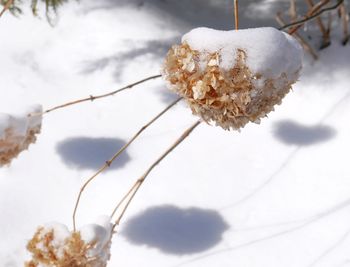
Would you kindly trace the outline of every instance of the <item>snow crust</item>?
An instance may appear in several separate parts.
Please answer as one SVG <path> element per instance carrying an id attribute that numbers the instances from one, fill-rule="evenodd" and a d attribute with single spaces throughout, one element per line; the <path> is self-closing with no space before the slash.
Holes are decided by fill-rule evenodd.
<path id="1" fill-rule="evenodd" d="M 210 28 L 201 27 L 192 30 L 182 37 L 182 42 L 188 44 L 192 49 L 207 53 L 213 53 L 218 52 L 221 58 L 220 67 L 226 70 L 230 69 L 234 66 L 238 49 L 244 50 L 247 55 L 247 64 L 252 72 L 261 74 L 266 78 L 276 78 L 283 73 L 287 74 L 288 78 L 294 80 L 295 73 L 301 68 L 303 51 L 299 43 L 290 35 L 271 27 L 256 28 L 237 30 L 226 31 L 210 29 Z"/>

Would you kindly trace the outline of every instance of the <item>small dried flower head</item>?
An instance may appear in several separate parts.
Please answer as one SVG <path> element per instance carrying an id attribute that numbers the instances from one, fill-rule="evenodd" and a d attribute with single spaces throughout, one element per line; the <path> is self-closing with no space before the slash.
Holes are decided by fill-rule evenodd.
<path id="1" fill-rule="evenodd" d="M 31 253 L 32 257 L 31 260 L 25 263 L 25 267 L 105 267 L 110 257 L 110 250 L 112 234 L 112 225 L 109 221 L 109 216 L 103 216 L 94 224 L 86 225 L 76 232 L 70 232 L 66 226 L 58 223 L 51 224 L 38 228 L 34 235 L 27 245 L 27 250 Z"/>
<path id="2" fill-rule="evenodd" d="M 220 31 L 204 28 L 199 28 L 191 31 L 183 37 L 182 44 L 173 46 L 168 53 L 164 66 L 163 75 L 167 82 L 169 88 L 177 93 L 185 99 L 195 115 L 200 116 L 205 122 L 213 122 L 224 129 L 239 129 L 249 122 L 259 123 L 261 118 L 274 109 L 274 105 L 280 104 L 282 99 L 290 90 L 292 85 L 297 79 L 301 68 L 302 52 L 300 46 L 292 37 L 272 28 L 263 28 L 233 31 Z"/>
<path id="3" fill-rule="evenodd" d="M 27 115 L 33 112 L 34 113 L 41 113 L 41 106 L 35 106 L 19 116 L 15 116 L 7 114 L 0 113 L 0 167 L 9 164 L 12 160 L 18 156 L 18 154 L 25 150 L 32 144 L 36 142 L 36 135 L 40 133 L 41 129 L 42 117 L 40 116 L 33 116 L 31 117 Z"/>

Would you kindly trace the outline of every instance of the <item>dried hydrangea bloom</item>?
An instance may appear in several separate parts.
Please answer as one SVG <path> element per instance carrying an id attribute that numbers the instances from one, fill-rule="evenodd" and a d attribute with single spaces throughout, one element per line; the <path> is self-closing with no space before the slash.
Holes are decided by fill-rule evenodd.
<path id="1" fill-rule="evenodd" d="M 196 28 L 182 37 L 182 44 L 173 46 L 168 53 L 164 66 L 163 75 L 167 81 L 169 88 L 184 97 L 195 115 L 199 115 L 205 122 L 213 122 L 224 129 L 240 129 L 249 122 L 259 123 L 261 118 L 274 109 L 274 105 L 280 104 L 282 99 L 290 90 L 292 85 L 298 78 L 302 65 L 302 49 L 294 38 L 273 28 L 261 28 L 233 31 L 221 31 L 205 28 Z"/>
<path id="2" fill-rule="evenodd" d="M 70 232 L 66 226 L 58 223 L 47 225 L 43 227 L 39 227 L 34 235 L 27 245 L 27 250 L 32 254 L 32 259 L 24 264 L 27 267 L 105 267 L 110 257 L 110 250 L 112 234 L 112 225 L 109 221 L 109 216 L 103 216 L 94 224 L 87 225 L 76 232 Z"/>
<path id="3" fill-rule="evenodd" d="M 35 106 L 30 109 L 22 114 L 16 116 L 7 114 L 0 113 L 0 166 L 9 164 L 12 160 L 18 156 L 18 154 L 27 149 L 29 145 L 35 143 L 36 139 L 36 135 L 40 133 L 41 129 L 42 117 L 38 116 L 29 117 L 28 114 L 41 112 L 41 106 Z"/>

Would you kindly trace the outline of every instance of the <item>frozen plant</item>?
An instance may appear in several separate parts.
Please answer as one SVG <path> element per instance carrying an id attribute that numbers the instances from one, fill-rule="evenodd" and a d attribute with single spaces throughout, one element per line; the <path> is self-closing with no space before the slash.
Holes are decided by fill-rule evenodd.
<path id="1" fill-rule="evenodd" d="M 168 87 L 184 98 L 191 108 L 193 113 L 200 116 L 206 122 L 214 121 L 218 125 L 225 129 L 239 129 L 250 121 L 259 123 L 261 118 L 274 109 L 274 105 L 280 104 L 282 99 L 291 90 L 291 85 L 297 81 L 302 65 L 302 48 L 294 38 L 287 34 L 272 28 L 260 28 L 231 31 L 220 31 L 207 28 L 196 28 L 182 37 L 182 44 L 173 46 L 167 56 L 164 68 L 164 76 L 168 83 Z"/>
<path id="2" fill-rule="evenodd" d="M 35 143 L 37 134 L 41 132 L 42 116 L 29 116 L 29 114 L 34 113 L 39 113 L 43 110 L 41 106 L 37 105 L 27 109 L 27 111 L 14 115 L 0 113 L 0 167 L 9 164 L 20 153 L 28 148 L 30 144 Z"/>
<path id="3" fill-rule="evenodd" d="M 27 248 L 33 258 L 24 264 L 27 267 L 105 267 L 110 257 L 110 245 L 113 231 L 109 216 L 102 216 L 97 219 L 95 223 L 84 226 L 77 231 L 69 231 L 67 226 L 59 223 L 52 223 L 38 228 L 31 240 L 28 243 Z"/>
<path id="4" fill-rule="evenodd" d="M 185 99 L 189 104 L 194 114 L 201 116 L 165 151 L 159 156 L 133 184 L 126 194 L 121 199 L 109 218 L 116 218 L 109 233 L 109 244 L 114 231 L 120 222 L 133 199 L 147 177 L 159 163 L 163 160 L 180 144 L 204 121 L 209 122 L 213 121 L 218 125 L 227 130 L 238 130 L 250 121 L 257 122 L 274 108 L 289 91 L 292 85 L 298 78 L 302 63 L 302 49 L 293 37 L 272 28 L 261 28 L 244 30 L 220 31 L 204 28 L 198 28 L 185 35 L 182 44 L 174 46 L 168 54 L 163 67 L 163 76 L 173 90 L 181 96 L 149 121 L 111 158 L 94 174 L 86 180 L 79 192 L 73 211 L 73 231 L 69 232 L 66 227 L 52 228 L 39 228 L 28 246 L 28 250 L 33 254 L 33 259 L 26 266 L 54 266 L 58 267 L 79 266 L 105 266 L 110 254 L 105 253 L 102 261 L 94 262 L 102 257 L 98 254 L 88 254 L 91 244 L 95 245 L 100 243 L 91 243 L 85 239 L 82 230 L 77 230 L 76 221 L 78 207 L 84 190 L 97 176 L 105 170 L 151 125 L 181 100 Z M 89 97 L 69 102 L 46 110 L 40 115 L 65 107 L 110 96 L 162 75 L 154 75 L 106 94 Z M 49 256 L 55 254 L 53 259 Z"/>

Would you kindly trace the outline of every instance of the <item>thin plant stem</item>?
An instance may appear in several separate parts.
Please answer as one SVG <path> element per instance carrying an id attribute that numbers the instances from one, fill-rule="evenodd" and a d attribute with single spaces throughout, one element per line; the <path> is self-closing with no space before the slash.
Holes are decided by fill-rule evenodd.
<path id="1" fill-rule="evenodd" d="M 323 6 L 327 5 L 330 1 L 331 0 L 321 0 L 321 1 L 316 4 L 317 5 L 312 6 L 310 10 L 307 13 L 305 17 L 306 18 L 311 17 L 317 13 Z M 304 24 L 301 24 L 289 30 L 289 33 L 292 34 L 298 30 Z M 315 20 L 316 19 L 320 16 L 315 16 Z"/>
<path id="2" fill-rule="evenodd" d="M 332 20 L 333 18 L 332 13 L 329 12 L 328 15 L 327 27 L 327 31 L 330 32 L 331 30 L 332 24 Z"/>
<path id="3" fill-rule="evenodd" d="M 349 22 L 349 16 L 346 10 L 345 4 L 343 2 L 341 6 L 340 5 L 340 10 L 343 26 L 343 35 L 344 35 L 342 43 L 344 44 L 345 46 L 348 41 L 350 36 L 349 34 L 349 30 L 348 26 Z"/>
<path id="4" fill-rule="evenodd" d="M 297 19 L 297 15 L 296 6 L 295 0 L 290 0 L 290 4 L 289 15 L 292 21 L 295 21 Z"/>
<path id="5" fill-rule="evenodd" d="M 139 178 L 132 186 L 128 191 L 122 198 L 118 203 L 116 207 L 113 210 L 110 216 L 111 221 L 112 220 L 118 210 L 119 210 L 123 203 L 125 203 L 125 202 L 135 190 L 139 185 L 140 181 Z"/>
<path id="6" fill-rule="evenodd" d="M 238 0 L 234 0 L 234 10 L 235 26 L 235 30 L 238 30 L 239 28 L 239 19 L 238 4 Z"/>
<path id="7" fill-rule="evenodd" d="M 311 14 L 307 14 L 303 19 L 287 24 L 277 29 L 282 30 L 293 27 L 295 27 L 288 32 L 291 34 L 292 34 L 300 28 L 306 22 L 314 19 L 321 15 L 322 13 L 333 10 L 339 7 L 344 1 L 345 0 L 338 0 L 338 2 L 334 5 L 327 8 L 319 9 L 320 8 L 329 2 L 328 0 L 327 3 L 323 3 L 320 7 L 320 5 L 315 5 L 313 10 L 312 10 L 308 13 L 313 13 Z M 316 6 L 317 8 L 317 9 L 315 8 Z"/>
<path id="8" fill-rule="evenodd" d="M 8 0 L 4 6 L 1 12 L 0 11 L 0 16 L 1 18 L 3 14 L 9 9 L 10 9 L 11 5 L 13 4 L 14 0 Z"/>
<path id="9" fill-rule="evenodd" d="M 175 149 L 178 145 L 184 141 L 201 122 L 200 119 L 196 122 L 190 127 L 185 131 L 183 133 L 161 156 L 153 163 L 139 179 L 135 182 L 131 188 L 127 193 L 121 200 L 113 211 L 111 215 L 111 219 L 115 214 L 124 203 L 124 205 L 119 215 L 117 218 L 113 226 L 112 230 L 114 231 L 115 227 L 119 225 L 121 220 L 123 217 L 127 209 L 134 198 L 139 189 L 147 177 L 155 167 Z"/>
<path id="10" fill-rule="evenodd" d="M 321 16 L 318 16 L 316 19 L 317 24 L 322 34 L 323 40 L 321 46 L 322 49 L 325 48 L 330 45 L 330 31 L 328 31 L 324 25 L 323 21 L 322 20 Z M 314 0 L 306 0 L 306 2 L 309 8 L 312 9 L 315 5 L 313 1 Z"/>
<path id="11" fill-rule="evenodd" d="M 306 51 L 309 52 L 312 57 L 316 60 L 318 59 L 318 55 L 317 54 L 314 50 L 301 35 L 297 32 L 295 32 L 294 35 L 296 39 L 298 39 L 301 44 Z M 285 22 L 281 14 L 281 13 L 278 12 L 276 15 L 276 20 L 280 25 L 284 25 L 285 23 Z"/>
<path id="12" fill-rule="evenodd" d="M 154 75 L 143 79 L 133 83 L 125 86 L 121 88 L 104 94 L 98 95 L 95 96 L 91 95 L 88 97 L 68 102 L 64 104 L 62 104 L 46 110 L 40 113 L 32 113 L 28 115 L 30 116 L 40 116 L 53 111 L 56 110 L 60 109 L 73 105 L 88 101 L 94 101 L 94 100 L 103 98 L 115 95 L 116 94 L 125 90 L 133 88 L 135 86 L 153 79 L 159 78 L 163 75 L 158 74 L 160 75 Z"/>
<path id="13" fill-rule="evenodd" d="M 74 207 L 73 216 L 73 230 L 76 231 L 76 215 L 81 198 L 83 192 L 88 185 L 101 173 L 109 167 L 110 167 L 114 160 L 118 158 L 139 136 L 145 130 L 163 115 L 180 101 L 183 98 L 178 98 L 173 102 L 169 105 L 157 115 L 150 120 L 149 122 L 139 129 L 139 130 L 121 149 L 113 155 L 114 156 L 110 159 L 93 175 L 84 183 L 80 190 Z"/>
<path id="14" fill-rule="evenodd" d="M 316 18 L 317 23 L 320 29 L 320 30 L 324 36 L 327 35 L 327 31 L 320 16 Z M 306 0 L 306 2 L 310 9 L 312 9 L 315 5 L 313 1 L 314 0 Z"/>

